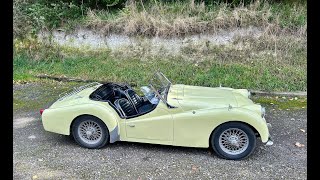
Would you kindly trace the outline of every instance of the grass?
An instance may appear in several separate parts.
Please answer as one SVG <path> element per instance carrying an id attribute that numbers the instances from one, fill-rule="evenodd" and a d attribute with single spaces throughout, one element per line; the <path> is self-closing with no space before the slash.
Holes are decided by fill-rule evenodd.
<path id="1" fill-rule="evenodd" d="M 266 1 L 255 1 L 246 6 L 240 5 L 233 7 L 229 4 L 225 3 L 214 4 L 194 3 L 177 1 L 173 3 L 167 3 L 159 1 L 158 3 L 145 4 L 143 9 L 138 2 L 130 1 L 133 3 L 128 3 L 122 10 L 114 12 L 97 10 L 89 10 L 84 18 L 84 26 L 95 29 L 106 34 L 111 33 L 122 33 L 128 35 L 161 36 L 182 36 L 191 34 L 206 33 L 213 33 L 220 29 L 226 29 L 253 26 L 266 28 L 273 33 L 278 33 L 284 31 L 306 35 L 307 14 L 306 16 L 306 2 L 296 3 L 269 3 Z"/>
<path id="2" fill-rule="evenodd" d="M 287 37 L 280 38 L 278 37 L 262 36 L 256 40 L 249 37 L 238 38 L 234 43 L 227 45 L 211 45 L 207 48 L 205 45 L 191 44 L 185 47 L 187 50 L 182 49 L 179 55 L 166 54 L 162 52 L 154 53 L 148 49 L 149 45 L 144 43 L 137 52 L 137 47 L 124 47 L 125 51 L 120 50 L 116 51 L 112 51 L 107 49 L 93 50 L 83 48 L 78 49 L 58 46 L 46 45 L 32 41 L 28 42 L 24 41 L 15 41 L 15 47 L 13 63 L 14 67 L 14 71 L 13 76 L 15 81 L 32 80 L 34 75 L 45 74 L 56 76 L 65 76 L 74 78 L 91 79 L 105 81 L 122 82 L 126 82 L 140 86 L 148 83 L 148 79 L 154 71 L 159 69 L 164 73 L 175 83 L 214 87 L 220 84 L 236 88 L 245 88 L 259 90 L 282 91 L 306 91 L 306 40 Z M 275 49 L 275 44 L 279 45 Z"/>
<path id="3" fill-rule="evenodd" d="M 307 98 L 305 97 L 290 97 L 292 98 L 284 97 L 272 96 L 268 96 L 262 97 L 264 96 L 260 96 L 256 97 L 253 97 L 253 101 L 256 103 L 260 103 L 260 104 L 269 108 L 273 108 L 285 110 L 294 110 L 307 108 Z"/>
<path id="4" fill-rule="evenodd" d="M 14 40 L 13 74 L 15 82 L 36 81 L 35 75 L 44 74 L 77 78 L 119 82 L 129 82 L 139 86 L 147 83 L 150 76 L 154 71 L 160 69 L 175 83 L 179 83 L 212 87 L 221 85 L 237 88 L 243 88 L 272 91 L 306 91 L 307 45 L 306 47 L 307 27 L 306 1 L 280 2 L 254 1 L 246 5 L 238 5 L 234 7 L 225 3 L 192 3 L 195 1 L 176 1 L 170 2 L 154 1 L 142 4 L 138 1 L 128 1 L 122 9 L 83 9 L 75 4 L 61 3 L 57 2 L 52 4 L 38 2 L 33 4 L 23 0 L 14 0 L 14 33 L 19 34 L 27 35 L 29 31 L 36 34 L 39 29 L 49 29 L 60 27 L 67 29 L 78 26 L 94 29 L 104 34 L 117 33 L 136 36 L 154 36 L 173 37 L 204 33 L 213 33 L 222 30 L 253 26 L 262 29 L 263 33 L 260 37 L 244 36 L 236 38 L 233 42 L 225 45 L 216 45 L 205 42 L 188 42 L 183 45 L 178 54 L 174 54 L 162 49 L 155 49 L 149 40 L 143 40 L 136 46 L 126 46 L 113 51 L 109 49 L 99 49 L 93 50 L 85 47 L 77 48 L 63 47 L 50 44 L 41 44 L 29 36 Z"/>

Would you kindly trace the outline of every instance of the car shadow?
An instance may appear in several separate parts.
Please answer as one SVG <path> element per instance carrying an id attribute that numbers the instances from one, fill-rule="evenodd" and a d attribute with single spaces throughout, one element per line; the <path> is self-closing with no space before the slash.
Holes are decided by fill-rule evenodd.
<path id="1" fill-rule="evenodd" d="M 116 142 L 107 144 L 99 150 L 106 150 L 117 151 L 121 150 L 128 151 L 137 151 L 148 152 L 152 153 L 153 152 L 158 153 L 160 152 L 166 154 L 174 154 L 195 155 L 199 155 L 209 157 L 213 157 L 218 158 L 216 154 L 211 147 L 206 148 L 188 147 L 166 145 L 135 142 L 118 141 Z M 62 135 L 46 132 L 47 136 L 50 136 L 50 140 L 54 141 L 62 146 L 66 146 L 70 148 L 79 148 L 79 145 L 77 144 L 72 136 Z M 249 159 L 254 160 L 259 156 L 260 157 L 269 153 L 266 148 L 262 142 L 258 138 L 255 151 L 251 154 Z"/>
<path id="2" fill-rule="evenodd" d="M 201 148 L 189 147 L 173 146 L 169 145 L 151 144 L 146 143 L 132 142 L 119 141 L 114 143 L 110 143 L 101 148 L 101 150 L 109 149 L 110 150 L 117 150 L 122 149 L 126 150 L 131 149 L 146 151 L 151 151 L 158 152 L 160 151 L 164 153 L 175 153 L 194 154 L 202 154 L 200 155 L 206 154 L 209 156 L 214 153 L 212 149 L 210 148 Z M 50 139 L 55 138 L 61 145 L 66 146 L 79 147 L 79 146 L 74 140 L 72 136 L 68 136 L 62 135 L 52 134 Z"/>
<path id="3" fill-rule="evenodd" d="M 128 148 L 132 147 L 138 149 L 156 151 L 170 152 L 189 153 L 193 153 L 208 154 L 210 150 L 209 148 L 202 148 L 190 147 L 174 146 L 168 145 L 154 144 L 135 142 L 130 142 L 121 141 L 110 144 L 109 143 L 109 147 L 115 146 L 121 148 Z M 107 147 L 106 145 L 105 148 Z"/>

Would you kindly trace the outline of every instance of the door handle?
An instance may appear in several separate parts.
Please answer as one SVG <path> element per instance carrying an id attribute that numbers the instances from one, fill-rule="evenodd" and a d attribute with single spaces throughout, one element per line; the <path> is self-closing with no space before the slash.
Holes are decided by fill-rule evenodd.
<path id="1" fill-rule="evenodd" d="M 135 127 L 135 125 L 134 124 L 130 124 L 127 126 L 131 127 Z"/>

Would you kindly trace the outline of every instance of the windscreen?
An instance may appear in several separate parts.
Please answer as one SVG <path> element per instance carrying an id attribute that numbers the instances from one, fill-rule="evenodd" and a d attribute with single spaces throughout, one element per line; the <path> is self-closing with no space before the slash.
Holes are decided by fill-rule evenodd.
<path id="1" fill-rule="evenodd" d="M 171 82 L 160 72 L 156 72 L 150 82 L 151 85 L 159 92 L 162 97 L 162 98 L 166 100 L 167 93 L 168 91 L 169 86 L 170 88 Z"/>

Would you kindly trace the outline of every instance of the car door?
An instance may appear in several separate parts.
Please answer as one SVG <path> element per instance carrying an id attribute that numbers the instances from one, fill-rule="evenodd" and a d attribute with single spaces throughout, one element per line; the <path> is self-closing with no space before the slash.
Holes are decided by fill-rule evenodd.
<path id="1" fill-rule="evenodd" d="M 126 134 L 127 138 L 144 139 L 149 140 L 172 141 L 173 141 L 173 118 L 165 104 L 161 101 L 160 101 L 156 108 L 152 111 L 146 114 L 134 118 L 126 119 Z"/>

